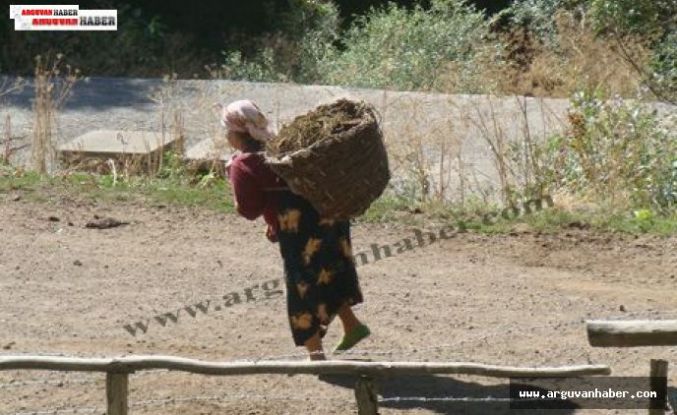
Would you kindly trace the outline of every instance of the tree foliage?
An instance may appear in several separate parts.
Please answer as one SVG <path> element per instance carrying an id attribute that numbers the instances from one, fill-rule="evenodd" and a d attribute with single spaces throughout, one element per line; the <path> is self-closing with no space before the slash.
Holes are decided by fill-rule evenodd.
<path id="1" fill-rule="evenodd" d="M 665 33 L 676 30 L 677 16 L 677 1 L 673 0 L 591 0 L 589 8 L 591 17 L 599 30 L 609 30 L 625 34 L 638 34 L 651 37 L 662 37 Z"/>

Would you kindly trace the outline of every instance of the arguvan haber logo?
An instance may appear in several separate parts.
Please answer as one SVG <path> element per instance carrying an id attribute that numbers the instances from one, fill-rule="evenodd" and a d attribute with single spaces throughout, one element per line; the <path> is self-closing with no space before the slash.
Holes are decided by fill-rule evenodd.
<path id="1" fill-rule="evenodd" d="M 117 10 L 80 10 L 78 5 L 10 5 L 10 19 L 15 20 L 15 31 L 117 31 Z"/>

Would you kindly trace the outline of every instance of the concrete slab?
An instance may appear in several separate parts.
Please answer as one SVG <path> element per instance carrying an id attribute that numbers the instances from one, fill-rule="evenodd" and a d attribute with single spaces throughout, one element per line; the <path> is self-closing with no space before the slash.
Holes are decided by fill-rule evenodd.
<path id="1" fill-rule="evenodd" d="M 160 132 L 152 131 L 134 131 L 112 130 L 92 130 L 58 147 L 58 151 L 62 153 L 78 153 L 84 155 L 94 155 L 98 154 L 105 155 L 121 155 L 125 154 L 136 155 L 144 155 L 160 151 L 170 146 L 174 139 L 165 133 L 164 141 Z"/>

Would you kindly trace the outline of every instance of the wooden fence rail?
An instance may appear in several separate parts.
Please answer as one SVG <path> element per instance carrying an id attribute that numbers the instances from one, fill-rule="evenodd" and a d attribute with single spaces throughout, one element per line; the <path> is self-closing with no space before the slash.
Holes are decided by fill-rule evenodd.
<path id="1" fill-rule="evenodd" d="M 628 347 L 651 346 L 673 346 L 677 345 L 677 320 L 645 320 L 623 321 L 587 320 L 587 329 L 589 341 L 592 346 L 599 347 Z"/>
<path id="2" fill-rule="evenodd" d="M 359 415 L 375 415 L 377 411 L 377 397 L 373 379 L 380 376 L 392 376 L 434 374 L 461 374 L 491 377 L 570 377 L 600 375 L 608 375 L 612 372 L 609 367 L 604 365 L 590 365 L 532 368 L 489 365 L 460 362 L 370 362 L 333 360 L 327 361 L 263 361 L 241 362 L 213 362 L 169 356 L 133 356 L 114 358 L 80 358 L 41 356 L 1 356 L 0 361 L 0 370 L 40 370 L 65 371 L 106 372 L 107 415 L 128 415 L 128 375 L 137 371 L 161 369 L 207 375 L 227 376 L 236 375 L 271 374 L 350 374 L 358 377 L 355 389 Z"/>

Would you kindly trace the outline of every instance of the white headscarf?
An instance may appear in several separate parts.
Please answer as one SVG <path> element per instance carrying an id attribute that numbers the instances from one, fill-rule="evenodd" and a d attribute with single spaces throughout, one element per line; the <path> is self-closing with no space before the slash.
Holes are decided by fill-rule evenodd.
<path id="1" fill-rule="evenodd" d="M 215 105 L 221 107 L 221 124 L 230 131 L 243 133 L 247 133 L 253 138 L 264 143 L 275 136 L 270 128 L 268 120 L 256 104 L 250 100 L 239 100 L 233 102 L 226 106 L 220 103 Z"/>

